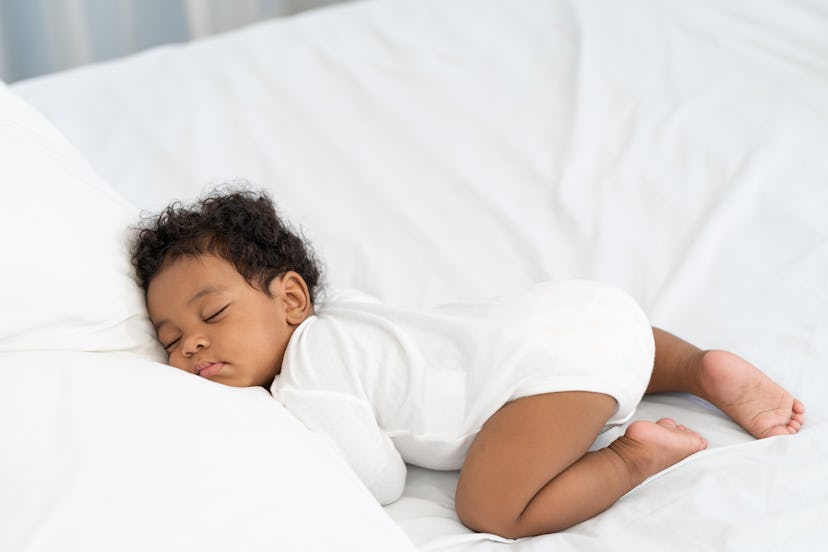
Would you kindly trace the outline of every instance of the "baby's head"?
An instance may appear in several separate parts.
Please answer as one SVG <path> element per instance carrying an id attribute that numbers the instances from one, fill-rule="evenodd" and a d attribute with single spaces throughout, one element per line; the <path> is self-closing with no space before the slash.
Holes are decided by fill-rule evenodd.
<path id="1" fill-rule="evenodd" d="M 280 371 L 284 354 L 294 329 L 313 313 L 313 304 L 321 278 L 321 272 L 310 247 L 279 218 L 269 197 L 265 193 L 234 191 L 209 195 L 189 207 L 176 203 L 142 223 L 132 249 L 132 260 L 140 286 L 145 290 L 148 311 L 160 341 L 168 353 L 171 366 L 233 386 L 269 386 Z"/>

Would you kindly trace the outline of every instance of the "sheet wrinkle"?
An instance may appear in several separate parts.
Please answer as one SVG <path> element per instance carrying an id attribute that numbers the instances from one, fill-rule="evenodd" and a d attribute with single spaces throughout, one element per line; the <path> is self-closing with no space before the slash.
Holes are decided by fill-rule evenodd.
<path id="1" fill-rule="evenodd" d="M 654 310 L 661 314 L 676 307 L 674 303 L 677 296 L 692 294 L 691 290 L 699 272 L 706 270 L 715 269 L 715 262 L 711 262 L 722 247 L 722 238 L 729 235 L 728 228 L 735 228 L 744 221 L 736 214 L 745 212 L 748 208 L 744 203 L 756 197 L 757 184 L 751 185 L 749 180 L 741 186 L 724 187 L 719 194 L 710 197 L 708 203 L 699 209 L 692 224 L 688 224 L 682 243 L 676 250 L 681 252 L 674 261 L 662 284 L 653 297 Z"/>
<path id="2" fill-rule="evenodd" d="M 792 21 L 794 16 L 790 18 L 779 17 L 775 18 L 763 17 L 763 13 L 755 9 L 739 11 L 725 6 L 723 12 L 730 12 L 732 19 L 728 22 L 737 29 L 737 33 L 720 34 L 723 46 L 729 43 L 739 48 L 738 41 L 731 37 L 738 36 L 749 48 L 740 48 L 748 60 L 762 56 L 762 62 L 772 62 L 777 70 L 784 72 L 797 68 L 802 76 L 811 77 L 816 74 L 824 74 L 828 72 L 828 65 L 826 61 L 828 54 L 828 40 L 822 35 L 823 42 L 816 41 L 809 43 L 804 43 L 810 35 L 798 33 L 799 29 L 794 29 L 781 23 Z M 816 20 L 806 16 L 803 21 L 813 24 Z M 800 40 L 802 44 L 795 44 Z M 821 51 L 823 55 L 816 55 Z"/>

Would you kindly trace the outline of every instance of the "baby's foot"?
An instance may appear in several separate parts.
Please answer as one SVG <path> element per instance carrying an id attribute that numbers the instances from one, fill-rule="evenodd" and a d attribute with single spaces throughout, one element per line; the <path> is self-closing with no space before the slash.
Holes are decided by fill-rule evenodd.
<path id="1" fill-rule="evenodd" d="M 698 381 L 702 397 L 716 406 L 756 438 L 793 434 L 799 430 L 804 422 L 805 406 L 756 367 L 739 357 L 726 351 L 713 350 L 704 352 L 699 364 Z"/>
<path id="2" fill-rule="evenodd" d="M 627 429 L 624 435 L 610 444 L 609 448 L 621 456 L 627 466 L 638 475 L 638 479 L 642 480 L 673 465 L 694 453 L 707 448 L 707 441 L 697 433 L 665 417 L 657 422 L 643 421 L 633 422 Z"/>

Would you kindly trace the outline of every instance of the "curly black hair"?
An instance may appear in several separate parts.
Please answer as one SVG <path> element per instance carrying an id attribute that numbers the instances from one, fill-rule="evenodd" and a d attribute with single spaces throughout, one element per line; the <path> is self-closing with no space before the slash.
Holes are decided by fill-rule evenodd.
<path id="1" fill-rule="evenodd" d="M 183 256 L 212 254 L 229 261 L 248 282 L 269 295 L 268 286 L 273 279 L 289 271 L 295 271 L 304 279 L 308 287 L 312 302 L 316 299 L 322 276 L 320 266 L 311 246 L 280 218 L 270 197 L 264 191 L 238 190 L 215 190 L 188 206 L 175 201 L 158 214 L 142 220 L 131 248 L 131 257 L 139 285 L 146 292 L 151 281 L 166 264 Z"/>

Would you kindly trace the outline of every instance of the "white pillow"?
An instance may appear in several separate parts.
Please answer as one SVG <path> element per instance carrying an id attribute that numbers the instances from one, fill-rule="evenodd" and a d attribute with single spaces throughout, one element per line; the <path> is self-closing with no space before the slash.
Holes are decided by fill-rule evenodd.
<path id="1" fill-rule="evenodd" d="M 0 550 L 85 552 L 134 551 L 321 551 L 346 550 L 412 552 L 414 546 L 363 486 L 328 442 L 310 433 L 262 388 L 232 388 L 125 353 L 25 352 L 0 354 L 0 444 Z"/>
<path id="2" fill-rule="evenodd" d="M 306 430 L 261 388 L 239 389 L 212 383 L 141 357 L 160 353 L 137 286 L 132 279 L 125 242 L 127 228 L 135 222 L 137 212 L 103 183 L 69 143 L 42 116 L 14 96 L 0 82 L 0 181 L 3 185 L 0 221 L 4 257 L 0 278 L 0 379 L 0 521 L 0 550 L 42 551 L 179 550 L 413 550 L 413 546 L 357 479 L 328 442 Z"/>
<path id="3" fill-rule="evenodd" d="M 40 350 L 130 351 L 154 355 L 161 354 L 144 310 L 142 294 L 132 279 L 126 245 L 126 230 L 137 218 L 137 210 L 121 199 L 101 180 L 81 156 L 44 117 L 15 96 L 0 82 L 0 181 L 3 190 L 0 205 L 0 235 L 2 239 L 2 269 L 0 273 L 0 304 L 4 310 L 0 322 L 0 351 Z"/>

